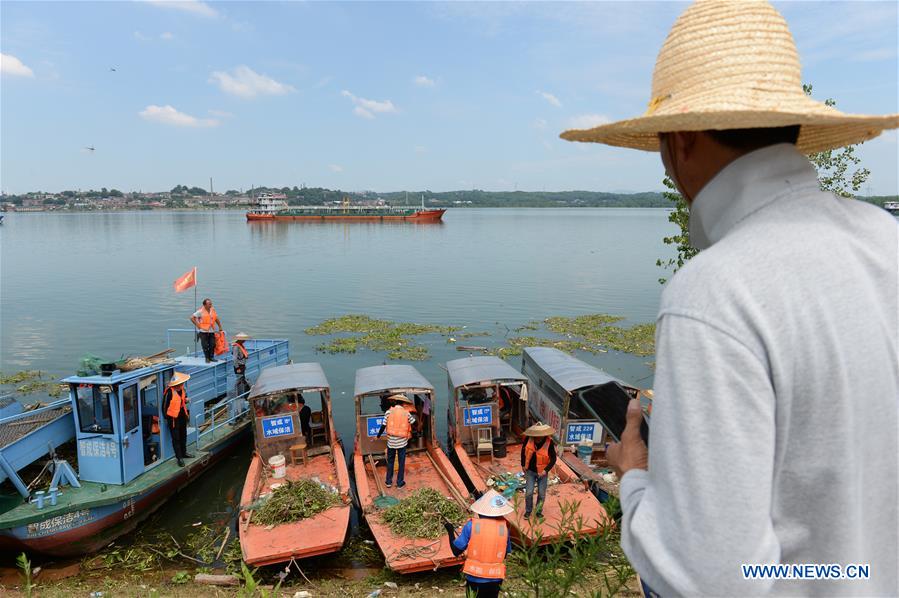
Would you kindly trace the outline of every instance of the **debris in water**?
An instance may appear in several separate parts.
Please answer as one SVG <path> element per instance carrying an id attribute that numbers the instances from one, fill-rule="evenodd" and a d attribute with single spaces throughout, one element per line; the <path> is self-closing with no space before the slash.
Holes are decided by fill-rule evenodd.
<path id="1" fill-rule="evenodd" d="M 447 498 L 433 488 L 421 488 L 384 511 L 382 519 L 389 525 L 392 532 L 398 535 L 413 538 L 436 539 L 445 533 L 443 525 L 444 521 L 448 521 L 457 527 L 463 523 L 466 517 L 466 512 L 454 501 Z"/>
<path id="2" fill-rule="evenodd" d="M 430 357 L 427 348 L 421 345 L 413 344 L 409 337 L 427 334 L 437 334 L 448 335 L 458 330 L 459 327 L 398 322 L 373 318 L 365 315 L 346 315 L 340 317 L 329 319 L 316 326 L 306 329 L 306 335 L 331 335 L 343 333 L 356 333 L 358 336 L 340 337 L 334 338 L 328 343 L 316 347 L 316 351 L 331 353 L 355 353 L 360 347 L 379 352 L 387 352 L 388 359 L 425 360 Z"/>
<path id="3" fill-rule="evenodd" d="M 396 590 L 398 589 L 398 585 L 394 582 L 389 581 L 385 581 L 383 585 L 391 589 Z"/>

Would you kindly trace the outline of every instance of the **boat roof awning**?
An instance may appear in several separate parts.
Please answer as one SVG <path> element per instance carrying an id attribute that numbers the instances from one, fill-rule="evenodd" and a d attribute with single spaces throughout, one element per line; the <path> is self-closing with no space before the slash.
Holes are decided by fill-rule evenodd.
<path id="1" fill-rule="evenodd" d="M 529 347 L 523 349 L 527 357 L 548 376 L 557 382 L 566 392 L 571 393 L 581 388 L 602 385 L 613 382 L 623 386 L 628 386 L 604 371 L 588 364 L 558 349 L 549 347 Z"/>
<path id="2" fill-rule="evenodd" d="M 330 386 L 322 368 L 319 363 L 297 363 L 286 365 L 266 368 L 260 374 L 249 395 L 249 399 L 277 392 L 289 390 L 299 390 L 315 388 L 329 388 Z"/>
<path id="3" fill-rule="evenodd" d="M 495 356 L 475 356 L 447 361 L 446 366 L 450 382 L 453 388 L 457 388 L 475 383 L 496 380 L 512 380 L 527 381 L 526 376 L 516 370 L 506 362 Z"/>
<path id="4" fill-rule="evenodd" d="M 356 371 L 354 396 L 358 396 L 404 388 L 434 390 L 433 385 L 419 373 L 417 369 L 409 365 L 382 365 L 363 368 Z"/>

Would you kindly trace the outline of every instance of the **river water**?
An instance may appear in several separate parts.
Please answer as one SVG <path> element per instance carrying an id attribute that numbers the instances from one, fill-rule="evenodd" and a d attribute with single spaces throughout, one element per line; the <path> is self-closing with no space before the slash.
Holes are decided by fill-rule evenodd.
<path id="1" fill-rule="evenodd" d="M 673 255 L 661 238 L 676 232 L 664 209 L 456 209 L 447 211 L 442 224 L 318 223 L 247 223 L 241 211 L 147 211 L 100 213 L 8 213 L 0 229 L 0 370 L 41 369 L 58 378 L 73 373 L 86 352 L 113 359 L 129 354 L 152 354 L 165 348 L 165 329 L 191 327 L 188 319 L 194 308 L 194 292 L 173 293 L 172 281 L 196 265 L 199 297 L 211 296 L 227 332 L 243 331 L 260 338 L 288 338 L 293 361 L 321 361 L 331 384 L 336 425 L 349 451 L 353 437 L 352 396 L 355 369 L 384 362 L 386 356 L 366 350 L 350 355 L 317 354 L 314 348 L 326 339 L 304 334 L 305 329 L 330 317 L 354 313 L 401 321 L 466 326 L 469 331 L 489 331 L 492 336 L 466 339 L 465 344 L 497 346 L 520 325 L 550 316 L 607 313 L 625 316 L 625 324 L 654 321 L 661 290 L 656 259 Z M 610 353 L 578 356 L 638 386 L 652 386 L 651 359 Z M 437 334 L 416 339 L 430 349 L 431 360 L 413 363 L 436 386 L 440 403 L 446 400 L 446 377 L 439 364 L 465 355 Z M 221 507 L 228 500 L 215 489 L 239 483 L 245 473 L 232 466 L 217 469 L 220 483 L 209 483 L 176 499 L 189 511 Z M 180 335 L 173 344 L 181 354 L 192 342 L 189 335 Z M 445 421 L 438 421 L 439 438 L 445 438 Z M 519 368 L 520 357 L 509 361 Z"/>

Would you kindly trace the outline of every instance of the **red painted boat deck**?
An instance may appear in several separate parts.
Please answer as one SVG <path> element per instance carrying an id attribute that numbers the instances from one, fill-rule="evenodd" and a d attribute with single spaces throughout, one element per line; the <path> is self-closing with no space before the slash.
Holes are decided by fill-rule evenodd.
<path id="1" fill-rule="evenodd" d="M 393 570 L 403 574 L 461 565 L 465 556 L 453 556 L 446 534 L 435 540 L 403 537 L 393 534 L 388 525 L 382 521 L 380 511 L 372 502 L 380 494 L 373 475 L 379 476 L 382 486 L 386 475 L 386 465 L 383 459 L 375 464 L 378 471 L 374 475 L 367 460 L 363 461 L 362 454 L 357 451 L 354 455 L 354 473 L 360 502 L 365 518 L 386 561 L 387 566 Z M 405 465 L 405 486 L 399 490 L 395 485 L 391 488 L 385 488 L 386 494 L 401 500 L 420 488 L 433 488 L 452 500 L 453 495 L 428 457 L 429 453 L 446 478 L 451 482 L 462 497 L 468 499 L 469 495 L 462 480 L 458 475 L 443 452 L 433 448 L 407 453 Z"/>
<path id="2" fill-rule="evenodd" d="M 543 508 L 544 521 L 539 524 L 535 518 L 530 520 L 524 518 L 525 501 L 523 492 L 517 492 L 512 502 L 517 511 L 505 517 L 520 542 L 532 543 L 538 540 L 541 545 L 556 541 L 561 535 L 559 525 L 562 519 L 561 506 L 567 503 L 578 503 L 576 516 L 582 520 L 581 534 L 595 534 L 612 521 L 599 501 L 578 479 L 574 472 L 559 458 L 550 474 L 560 477 L 560 483 L 547 486 L 546 499 Z M 490 487 L 485 483 L 490 476 L 521 472 L 520 458 L 521 442 L 508 444 L 506 457 L 489 459 L 484 453 L 479 459 L 468 455 L 464 447 L 457 443 L 454 448 L 464 473 L 479 492 L 484 492 Z M 534 500 L 536 510 L 537 491 L 535 487 Z"/>
<path id="3" fill-rule="evenodd" d="M 286 478 L 276 479 L 264 474 L 265 469 L 258 454 L 254 454 L 247 475 L 241 500 L 242 510 L 260 497 L 272 491 L 272 486 L 287 481 L 316 478 L 322 482 L 338 488 L 344 504 L 329 509 L 311 518 L 296 522 L 273 526 L 254 525 L 249 511 L 241 510 L 239 525 L 239 535 L 244 560 L 250 565 L 259 566 L 288 561 L 294 558 L 305 558 L 337 551 L 341 549 L 346 538 L 350 518 L 349 477 L 341 445 L 334 446 L 334 463 L 328 453 L 308 457 L 308 464 L 286 464 Z"/>

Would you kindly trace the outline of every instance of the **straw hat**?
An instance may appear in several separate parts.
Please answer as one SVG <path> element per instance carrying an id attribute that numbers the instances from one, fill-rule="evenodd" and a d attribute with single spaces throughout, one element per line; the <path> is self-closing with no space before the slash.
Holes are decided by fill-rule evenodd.
<path id="1" fill-rule="evenodd" d="M 782 15 L 766 1 L 741 1 L 699 0 L 687 8 L 675 23 L 658 55 L 653 76 L 651 98 L 646 112 L 641 116 L 589 129 L 564 131 L 560 137 L 570 141 L 593 142 L 650 151 L 659 151 L 658 134 L 662 132 L 778 127 L 802 125 L 796 147 L 807 154 L 856 143 L 876 137 L 884 130 L 899 127 L 899 114 L 880 116 L 846 114 L 808 97 L 802 89 L 799 58 L 792 36 Z"/>
<path id="2" fill-rule="evenodd" d="M 550 426 L 543 423 L 538 422 L 525 430 L 524 435 L 532 437 L 541 437 L 552 436 L 555 430 Z"/>
<path id="3" fill-rule="evenodd" d="M 167 386 L 171 387 L 180 385 L 184 383 L 190 379 L 190 375 L 182 372 L 175 372 L 174 374 L 168 383 Z"/>
<path id="4" fill-rule="evenodd" d="M 244 341 L 249 340 L 252 338 L 250 336 L 243 332 L 241 332 L 237 334 L 233 337 L 234 342 L 235 341 Z"/>
<path id="5" fill-rule="evenodd" d="M 395 394 L 388 397 L 388 400 L 397 402 L 401 402 L 411 404 L 413 404 L 413 400 L 409 399 L 409 398 L 402 394 Z"/>
<path id="6" fill-rule="evenodd" d="M 514 508 L 510 505 L 508 500 L 494 490 L 488 490 L 475 502 L 471 505 L 470 510 L 479 515 L 490 517 L 500 517 L 510 513 L 514 512 Z"/>

